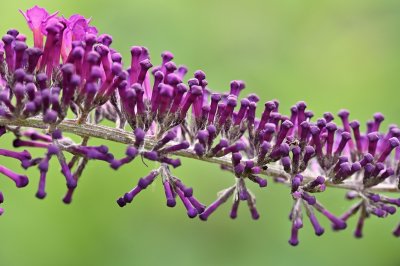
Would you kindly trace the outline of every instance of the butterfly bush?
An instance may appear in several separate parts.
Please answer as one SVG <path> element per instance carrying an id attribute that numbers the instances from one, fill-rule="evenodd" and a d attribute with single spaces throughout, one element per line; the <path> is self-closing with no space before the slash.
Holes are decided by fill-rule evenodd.
<path id="1" fill-rule="evenodd" d="M 188 68 L 173 63 L 173 53 L 166 51 L 161 54 L 161 65 L 153 66 L 148 49 L 140 46 L 130 47 L 131 59 L 123 59 L 121 54 L 111 47 L 113 40 L 109 34 L 99 34 L 96 28 L 90 25 L 91 20 L 76 14 L 68 18 L 58 16 L 58 12 L 51 14 L 41 7 L 36 6 L 22 13 L 33 33 L 33 47 L 28 47 L 26 36 L 11 28 L 2 38 L 0 50 L 0 136 L 8 132 L 16 137 L 13 142 L 14 150 L 0 149 L 0 155 L 19 160 L 23 169 L 38 167 L 39 176 L 31 178 L 0 165 L 0 173 L 15 183 L 18 188 L 26 187 L 30 182 L 38 182 L 36 197 L 42 199 L 46 197 L 46 180 L 50 160 L 57 161 L 66 184 L 65 203 L 70 203 L 87 164 L 92 160 L 102 161 L 116 171 L 137 159 L 157 162 L 157 167 L 138 180 L 136 185 L 115 200 L 121 208 L 130 203 L 158 179 L 164 190 L 166 205 L 171 208 L 181 201 L 191 219 L 197 216 L 202 220 L 208 220 L 214 212 L 229 200 L 232 204 L 230 218 L 237 218 L 239 204 L 246 204 L 253 219 L 259 218 L 255 195 L 248 187 L 248 183 L 255 183 L 261 188 L 267 187 L 267 180 L 262 176 L 270 176 L 272 181 L 286 185 L 292 201 L 289 217 L 292 225 L 289 243 L 294 246 L 299 243 L 298 235 L 305 219 L 309 221 L 318 237 L 325 232 L 318 220 L 322 216 L 331 222 L 333 230 L 344 230 L 349 217 L 357 216 L 358 221 L 354 233 L 354 237 L 361 238 L 365 219 L 373 216 L 384 218 L 394 214 L 400 203 L 400 199 L 387 196 L 387 192 L 399 192 L 400 160 L 400 129 L 392 124 L 387 131 L 380 128 L 385 116 L 377 112 L 366 125 L 366 132 L 360 132 L 360 121 L 351 120 L 348 110 L 341 110 L 336 117 L 331 113 L 324 113 L 322 118 L 316 119 L 305 103 L 301 101 L 291 107 L 289 116 L 281 112 L 277 99 L 262 103 L 256 94 L 241 96 L 246 84 L 240 80 L 231 81 L 229 92 L 217 93 L 209 88 L 205 73 L 199 70 L 187 79 Z M 181 166 L 180 156 L 213 163 L 232 173 L 233 185 L 218 193 L 217 199 L 208 205 L 202 204 L 191 188 L 173 174 L 173 169 Z M 315 196 L 331 188 L 347 189 L 346 198 L 357 202 L 340 216 L 333 215 Z M 93 146 L 88 143 L 93 137 L 125 144 L 125 157 L 115 158 L 107 146 Z M 28 150 L 20 150 L 16 148 L 37 149 L 42 151 L 42 157 L 33 158 Z M 82 138 L 78 144 L 63 133 L 71 133 Z M 105 120 L 113 122 L 115 127 L 103 126 Z M 392 233 L 400 237 L 400 225 Z M 0 191 L 0 203 L 3 203 L 3 195 Z"/>

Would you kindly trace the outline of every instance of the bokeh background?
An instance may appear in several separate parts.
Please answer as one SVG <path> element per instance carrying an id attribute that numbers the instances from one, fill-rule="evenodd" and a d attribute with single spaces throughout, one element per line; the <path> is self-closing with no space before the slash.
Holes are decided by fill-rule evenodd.
<path id="1" fill-rule="evenodd" d="M 284 111 L 299 100 L 305 100 L 318 117 L 325 111 L 337 112 L 340 108 L 349 108 L 352 117 L 366 122 L 374 112 L 380 111 L 387 115 L 385 125 L 400 122 L 399 92 L 400 50 L 400 2 L 396 0 L 366 0 L 304 1 L 296 0 L 254 1 L 214 1 L 210 0 L 194 1 L 177 0 L 161 1 L 73 1 L 6 1 L 0 8 L 0 31 L 5 33 L 8 28 L 16 28 L 30 36 L 28 28 L 17 8 L 26 9 L 36 4 L 68 16 L 77 12 L 91 18 L 101 32 L 114 35 L 113 47 L 125 54 L 127 63 L 131 44 L 149 47 L 154 62 L 158 64 L 160 52 L 170 50 L 175 54 L 176 62 L 186 64 L 192 73 L 199 68 L 205 71 L 211 88 L 217 91 L 226 91 L 232 78 L 247 81 L 247 93 L 257 92 L 263 100 L 278 98 Z M 391 231 L 400 220 L 399 214 L 384 220 L 369 219 L 365 227 L 365 237 L 361 241 L 353 238 L 354 219 L 349 222 L 349 230 L 337 233 L 331 231 L 325 219 L 319 218 L 327 230 L 321 238 L 316 237 L 306 218 L 304 229 L 300 231 L 300 246 L 293 248 L 287 244 L 291 227 L 287 217 L 292 205 L 288 188 L 272 184 L 264 191 L 254 187 L 261 217 L 258 221 L 252 221 L 246 208 L 241 209 L 238 219 L 233 221 L 228 216 L 231 204 L 226 204 L 206 222 L 188 219 L 181 203 L 171 210 L 166 207 L 160 180 L 123 210 L 115 204 L 115 199 L 131 188 L 149 170 L 138 161 L 115 172 L 103 163 L 91 163 L 82 179 L 72 204 L 68 207 L 60 201 L 65 192 L 63 179 L 54 163 L 48 179 L 48 198 L 39 201 L 34 196 L 39 175 L 36 169 L 28 170 L 32 185 L 18 191 L 6 178 L 0 178 L 0 187 L 6 196 L 5 213 L 0 219 L 0 266 L 26 265 L 250 265 L 400 265 L 399 240 L 392 237 Z M 232 183 L 232 176 L 215 166 L 184 159 L 183 166 L 173 172 L 195 189 L 195 195 L 206 204 L 214 200 L 217 192 Z M 342 213 L 351 203 L 343 200 L 344 191 L 329 191 L 319 197 L 336 214 Z M 17 170 L 18 164 L 0 157 L 0 163 Z M 111 149 L 118 155 L 123 155 L 124 147 L 111 144 Z M 10 147 L 11 136 L 2 137 L 1 147 Z"/>

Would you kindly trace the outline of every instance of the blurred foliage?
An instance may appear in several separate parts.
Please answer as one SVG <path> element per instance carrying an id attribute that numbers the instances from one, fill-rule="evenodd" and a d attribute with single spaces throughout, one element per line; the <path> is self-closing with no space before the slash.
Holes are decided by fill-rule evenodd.
<path id="1" fill-rule="evenodd" d="M 129 47 L 134 44 L 149 47 L 154 62 L 159 63 L 159 54 L 165 50 L 172 50 L 178 64 L 183 63 L 190 68 L 190 73 L 197 69 L 205 70 L 211 88 L 217 91 L 227 91 L 231 79 L 244 79 L 248 86 L 244 93 L 257 92 L 262 100 L 279 99 L 283 111 L 299 100 L 305 100 L 318 117 L 325 111 L 337 112 L 340 108 L 349 108 L 352 117 L 365 121 L 376 111 L 382 111 L 387 117 L 385 125 L 399 122 L 400 49 L 400 2 L 396 0 L 351 0 L 323 1 L 319 0 L 229 1 L 186 1 L 182 0 L 158 1 L 73 1 L 9 1 L 0 8 L 1 23 L 0 30 L 5 33 L 8 28 L 16 28 L 31 36 L 23 18 L 17 8 L 26 9 L 36 4 L 68 16 L 77 12 L 91 18 L 101 32 L 111 34 L 114 38 L 113 47 L 125 54 L 125 65 L 129 62 Z M 122 210 L 114 203 L 117 198 L 136 184 L 138 178 L 150 171 L 151 165 L 147 168 L 139 161 L 116 172 L 104 164 L 95 162 L 90 164 L 80 183 L 72 204 L 66 207 L 61 201 L 65 191 L 63 178 L 53 161 L 48 181 L 48 197 L 42 201 L 34 198 L 39 175 L 35 168 L 27 172 L 32 182 L 27 188 L 18 190 L 5 178 L 0 178 L 0 187 L 5 195 L 5 214 L 0 219 L 0 265 L 164 265 L 347 265 L 399 265 L 398 240 L 391 236 L 391 230 L 399 221 L 399 214 L 382 221 L 374 217 L 366 222 L 364 239 L 356 240 L 351 236 L 355 223 L 353 218 L 345 232 L 333 232 L 324 218 L 319 218 L 327 230 L 321 238 L 315 236 L 306 218 L 304 229 L 300 231 L 300 245 L 295 248 L 289 246 L 290 223 L 287 217 L 291 207 L 289 191 L 283 186 L 272 184 L 264 191 L 253 186 L 261 216 L 260 220 L 252 221 L 247 209 L 242 206 L 237 220 L 231 221 L 229 217 L 230 202 L 223 207 L 206 222 L 188 219 L 182 204 L 173 209 L 166 208 L 160 180 Z M 173 172 L 194 188 L 196 196 L 207 205 L 214 200 L 217 192 L 233 182 L 233 177 L 216 166 L 184 159 L 183 166 Z M 337 214 L 342 213 L 351 203 L 345 201 L 343 191 L 328 191 L 318 197 Z M 0 162 L 15 170 L 20 167 L 14 162 L 0 157 Z M 110 144 L 111 150 L 122 156 L 125 147 Z M 2 148 L 10 147 L 11 135 L 2 138 Z M 92 144 L 101 144 L 99 140 L 92 140 Z"/>

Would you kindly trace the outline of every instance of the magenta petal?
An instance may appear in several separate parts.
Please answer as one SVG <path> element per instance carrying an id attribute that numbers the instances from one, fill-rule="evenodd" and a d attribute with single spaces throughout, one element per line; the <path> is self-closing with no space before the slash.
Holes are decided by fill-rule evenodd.
<path id="1" fill-rule="evenodd" d="M 35 29 L 39 28 L 43 25 L 41 24 L 46 21 L 49 15 L 49 14 L 46 9 L 42 8 L 38 6 L 34 6 L 33 8 L 27 10 L 25 13 L 21 10 L 19 10 L 20 12 L 25 18 L 26 19 L 29 26 L 32 30 Z"/>
<path id="2" fill-rule="evenodd" d="M 32 31 L 34 36 L 34 46 L 38 48 L 43 48 L 43 36 L 47 34 L 45 29 L 47 25 L 47 23 L 50 19 L 55 17 L 58 13 L 58 11 L 50 15 L 49 14 L 46 9 L 42 8 L 38 6 L 34 6 L 33 8 L 29 9 L 25 12 L 21 10 L 19 10 L 20 12 L 25 18 L 28 24 L 28 25 Z"/>

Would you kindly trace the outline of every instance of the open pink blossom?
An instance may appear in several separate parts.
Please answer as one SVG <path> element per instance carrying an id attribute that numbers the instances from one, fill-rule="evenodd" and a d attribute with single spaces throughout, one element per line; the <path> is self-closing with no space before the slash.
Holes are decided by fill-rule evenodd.
<path id="1" fill-rule="evenodd" d="M 50 19 L 55 17 L 58 13 L 58 11 L 53 13 L 54 14 L 49 14 L 46 9 L 42 8 L 38 6 L 35 6 L 24 12 L 21 10 L 19 10 L 20 12 L 25 18 L 28 24 L 28 25 L 32 31 L 34 36 L 34 46 L 41 49 L 43 48 L 43 38 L 45 34 L 45 30 L 47 23 Z"/>
<path id="2" fill-rule="evenodd" d="M 64 33 L 62 46 L 61 53 L 62 58 L 65 63 L 67 57 L 70 52 L 72 48 L 72 41 L 83 41 L 87 33 L 91 33 L 97 35 L 98 32 L 96 28 L 97 27 L 89 26 L 91 19 L 87 19 L 79 14 L 73 14 L 69 19 L 65 19 L 65 24 L 66 22 L 67 27 Z"/>

